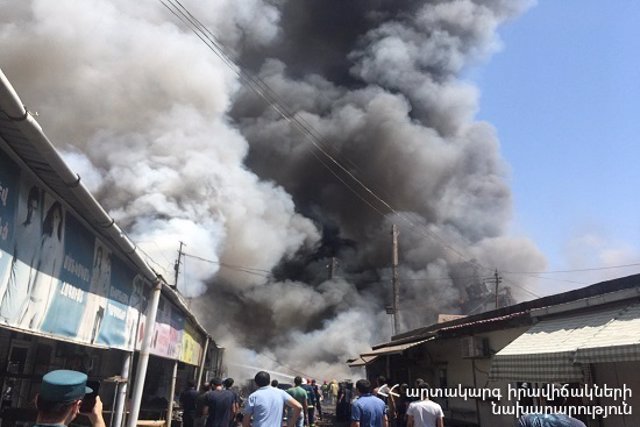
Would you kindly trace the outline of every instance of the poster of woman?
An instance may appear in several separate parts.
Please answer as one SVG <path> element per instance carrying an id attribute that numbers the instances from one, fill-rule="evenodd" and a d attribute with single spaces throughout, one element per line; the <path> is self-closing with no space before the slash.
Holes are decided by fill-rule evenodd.
<path id="1" fill-rule="evenodd" d="M 25 309 L 28 300 L 29 290 L 35 277 L 36 265 L 39 259 L 42 221 L 42 205 L 43 191 L 29 180 L 22 178 L 19 196 L 18 207 L 14 229 L 14 240 L 10 254 L 11 258 L 10 269 L 7 280 L 4 293 L 0 302 L 0 321 L 13 325 L 17 324 Z"/>
<path id="2" fill-rule="evenodd" d="M 26 309 L 20 320 L 20 327 L 36 330 L 40 327 L 41 322 L 52 298 L 53 293 L 57 285 L 64 255 L 64 211 L 60 202 L 53 200 L 45 194 L 45 214 L 42 226 L 42 235 L 40 241 L 40 256 L 36 268 L 35 276 L 29 294 L 29 298 Z"/>
<path id="3" fill-rule="evenodd" d="M 83 315 L 78 332 L 78 338 L 91 343 L 95 343 L 102 322 L 105 316 L 105 313 L 111 280 L 111 252 L 102 243 L 99 239 L 95 239 L 93 264 L 91 276 L 89 292 L 86 296 L 86 303 Z"/>
<path id="4" fill-rule="evenodd" d="M 14 241 L 14 232 L 16 207 L 18 196 L 18 185 L 19 169 L 16 164 L 11 161 L 4 156 L 0 156 L 0 304 L 6 291 L 13 258 L 12 253 Z"/>

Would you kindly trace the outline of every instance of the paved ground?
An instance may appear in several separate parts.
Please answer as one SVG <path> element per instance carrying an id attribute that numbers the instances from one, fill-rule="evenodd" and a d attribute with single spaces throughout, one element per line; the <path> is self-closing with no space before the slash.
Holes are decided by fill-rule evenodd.
<path id="1" fill-rule="evenodd" d="M 316 425 L 316 427 L 332 427 L 336 425 L 335 422 L 335 408 L 327 408 L 323 407 L 322 410 L 322 418 L 321 420 L 317 420 Z"/>

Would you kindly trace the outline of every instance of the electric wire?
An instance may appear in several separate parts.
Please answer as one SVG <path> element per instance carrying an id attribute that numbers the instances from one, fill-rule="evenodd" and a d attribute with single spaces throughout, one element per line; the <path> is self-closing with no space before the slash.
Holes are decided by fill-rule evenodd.
<path id="1" fill-rule="evenodd" d="M 274 92 L 259 78 L 254 77 L 249 73 L 241 69 L 224 51 L 221 44 L 210 31 L 201 23 L 177 0 L 158 0 L 177 16 L 197 34 L 202 41 L 206 43 L 205 38 L 212 44 L 208 45 L 243 81 L 248 82 L 253 89 L 268 102 L 270 107 L 280 114 L 282 118 L 306 135 L 311 143 L 326 157 L 328 161 L 336 166 L 357 184 L 363 190 L 391 213 L 395 214 L 406 223 L 417 229 L 424 229 L 419 225 L 394 208 L 387 202 L 381 198 L 362 181 L 331 155 L 325 148 L 322 142 L 323 138 L 310 126 L 303 122 L 279 102 Z M 480 267 L 491 270 L 468 258 L 456 249 L 451 246 L 439 236 L 430 230 L 423 230 L 426 236 L 436 240 L 445 248 L 458 256 L 462 259 L 475 264 Z M 174 11 L 166 3 L 179 5 L 179 11 Z M 196 31 L 201 31 L 206 34 L 202 38 Z M 180 18 L 184 13 L 188 14 L 188 17 Z M 330 172 L 336 176 L 336 172 L 329 168 Z M 378 209 L 374 209 L 379 213 L 385 215 Z M 358 197 L 363 198 L 356 192 Z M 186 11 L 182 14 L 180 10 Z M 352 187 L 347 187 L 353 191 Z"/>
<path id="2" fill-rule="evenodd" d="M 583 272 L 600 271 L 605 270 L 626 268 L 635 267 L 639 267 L 640 263 L 632 263 L 628 264 L 609 266 L 595 267 L 575 269 L 562 270 L 542 271 L 503 271 L 504 273 L 515 274 L 549 274 L 570 273 Z"/>
<path id="3" fill-rule="evenodd" d="M 571 283 L 572 284 L 587 285 L 587 283 L 577 281 L 573 280 L 556 278 L 551 278 L 543 276 L 532 274 L 527 274 L 527 277 L 528 276 L 539 279 L 545 280 L 549 280 L 559 282 Z M 501 272 L 506 274 L 510 274 L 512 273 Z"/>
<path id="4" fill-rule="evenodd" d="M 226 52 L 222 44 L 212 32 L 202 23 L 178 0 L 159 0 L 169 11 L 181 21 L 226 65 L 246 84 L 255 92 L 266 101 L 268 105 L 286 121 L 301 133 L 327 160 L 322 160 L 318 153 L 312 152 L 324 167 L 356 196 L 379 214 L 385 216 L 383 210 L 376 206 L 355 188 L 345 181 L 330 165 L 334 166 L 357 184 L 357 188 L 390 213 L 395 215 L 406 224 L 426 237 L 435 241 L 448 251 L 461 259 L 486 271 L 493 271 L 494 269 L 484 266 L 474 259 L 471 259 L 456 248 L 451 245 L 436 233 L 410 219 L 407 215 L 395 209 L 392 205 L 382 198 L 336 158 L 324 144 L 324 138 L 303 117 L 290 111 L 271 88 L 260 78 L 242 69 Z"/>
<path id="5" fill-rule="evenodd" d="M 257 269 L 241 266 L 229 264 L 201 257 L 193 254 L 183 253 L 184 257 L 188 257 L 212 264 L 218 265 L 225 268 L 265 278 L 271 278 L 272 276 L 271 272 L 267 270 Z"/>

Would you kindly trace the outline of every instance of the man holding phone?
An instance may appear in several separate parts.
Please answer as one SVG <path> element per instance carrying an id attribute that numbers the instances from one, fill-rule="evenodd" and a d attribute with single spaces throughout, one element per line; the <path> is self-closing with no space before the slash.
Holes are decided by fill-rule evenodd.
<path id="1" fill-rule="evenodd" d="M 38 411 L 35 427 L 68 426 L 80 412 L 82 401 L 86 394 L 94 393 L 92 389 L 86 386 L 87 380 L 87 375 L 78 371 L 64 370 L 55 370 L 44 375 L 39 393 L 36 397 L 36 407 Z M 90 419 L 92 427 L 106 427 L 102 414 L 102 403 L 99 396 L 95 396 L 95 403 L 93 407 L 82 413 Z"/>

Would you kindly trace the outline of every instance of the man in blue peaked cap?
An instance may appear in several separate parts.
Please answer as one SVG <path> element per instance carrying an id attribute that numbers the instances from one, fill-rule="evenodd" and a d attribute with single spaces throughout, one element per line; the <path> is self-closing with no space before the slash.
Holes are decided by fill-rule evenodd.
<path id="1" fill-rule="evenodd" d="M 36 405 L 38 412 L 35 427 L 68 426 L 76 417 L 80 411 L 80 405 L 85 394 L 92 393 L 92 389 L 86 386 L 87 375 L 81 372 L 68 370 L 54 370 L 44 375 L 39 393 L 36 397 Z M 92 411 L 85 414 L 89 419 L 93 427 L 106 427 L 102 414 L 102 403 L 97 395 Z"/>

